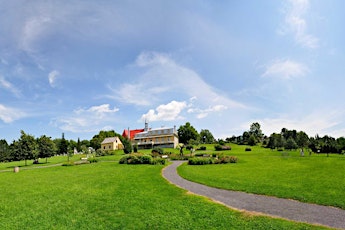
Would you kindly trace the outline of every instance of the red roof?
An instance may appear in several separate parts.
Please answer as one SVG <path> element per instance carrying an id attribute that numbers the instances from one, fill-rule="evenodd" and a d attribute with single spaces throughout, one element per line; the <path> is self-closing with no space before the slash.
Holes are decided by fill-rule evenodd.
<path id="1" fill-rule="evenodd" d="M 130 134 L 130 140 L 132 140 L 137 133 L 144 132 L 144 129 L 137 129 L 133 130 L 129 130 Z M 122 134 L 123 137 L 128 138 L 128 130 L 125 129 Z"/>

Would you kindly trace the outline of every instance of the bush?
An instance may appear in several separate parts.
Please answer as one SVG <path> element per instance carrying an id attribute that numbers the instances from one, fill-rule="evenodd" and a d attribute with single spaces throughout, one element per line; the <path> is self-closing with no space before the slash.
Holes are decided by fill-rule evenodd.
<path id="1" fill-rule="evenodd" d="M 66 162 L 61 165 L 63 166 L 74 166 L 74 163 L 72 162 Z"/>
<path id="2" fill-rule="evenodd" d="M 211 164 L 213 163 L 213 159 L 211 158 L 207 158 L 196 157 L 192 158 L 189 158 L 188 163 L 190 165 L 202 165 Z"/>
<path id="3" fill-rule="evenodd" d="M 236 156 L 230 156 L 230 163 L 237 163 L 238 159 Z"/>
<path id="4" fill-rule="evenodd" d="M 245 151 L 251 151 L 251 148 L 247 147 L 246 149 L 245 147 Z"/>
<path id="5" fill-rule="evenodd" d="M 220 145 L 219 144 L 214 146 L 216 151 L 229 150 L 231 150 L 231 147 L 230 146 Z"/>
<path id="6" fill-rule="evenodd" d="M 151 164 L 156 165 L 165 165 L 166 164 L 166 160 L 162 158 L 156 158 L 152 159 L 152 160 Z"/>
<path id="7" fill-rule="evenodd" d="M 163 155 L 164 154 L 164 150 L 162 148 L 156 147 L 150 152 L 154 155 L 158 154 L 159 155 Z"/>
<path id="8" fill-rule="evenodd" d="M 193 149 L 193 145 L 188 145 L 187 144 L 186 149 L 189 150 Z"/>
<path id="9" fill-rule="evenodd" d="M 161 163 L 159 164 L 163 164 L 162 162 L 163 160 L 165 165 L 165 159 L 159 158 L 158 157 L 156 162 L 154 163 L 154 159 L 149 155 L 135 154 L 130 154 L 122 157 L 119 161 L 120 164 L 158 164 L 156 163 L 159 162 Z"/>
<path id="10" fill-rule="evenodd" d="M 206 150 L 206 146 L 201 146 L 196 150 L 200 150 L 205 151 Z"/>
<path id="11" fill-rule="evenodd" d="M 188 160 L 188 159 L 192 157 L 189 155 L 183 155 L 183 156 L 175 154 L 171 154 L 170 156 L 170 160 Z"/>
<path id="12" fill-rule="evenodd" d="M 233 156 L 222 156 L 218 158 L 215 162 L 215 164 L 222 164 L 233 163 L 237 163 L 238 160 L 237 157 Z"/>
<path id="13" fill-rule="evenodd" d="M 144 164 L 151 164 L 153 159 L 152 158 L 152 157 L 148 155 L 144 155 L 142 156 L 141 157 L 141 163 Z"/>
<path id="14" fill-rule="evenodd" d="M 94 157 L 89 158 L 87 159 L 89 163 L 97 163 L 98 161 L 98 159 Z"/>

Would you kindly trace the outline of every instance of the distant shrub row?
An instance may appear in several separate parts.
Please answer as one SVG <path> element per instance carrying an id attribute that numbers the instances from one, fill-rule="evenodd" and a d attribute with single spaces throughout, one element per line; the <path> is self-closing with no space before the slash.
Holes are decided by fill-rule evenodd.
<path id="1" fill-rule="evenodd" d="M 229 150 L 231 150 L 231 147 L 230 146 L 220 145 L 219 144 L 214 146 L 216 151 Z"/>
<path id="2" fill-rule="evenodd" d="M 154 165 L 159 164 L 164 165 L 166 164 L 166 160 L 162 158 L 153 158 L 153 157 L 149 155 L 135 154 L 128 154 L 130 155 L 126 155 L 120 159 L 119 163 L 122 164 L 150 164 Z"/>
<path id="3" fill-rule="evenodd" d="M 233 163 L 237 163 L 238 159 L 237 157 L 233 156 L 223 156 L 219 158 L 205 157 L 199 157 L 189 158 L 188 163 L 190 165 L 198 165 L 215 164 L 220 164 Z"/>

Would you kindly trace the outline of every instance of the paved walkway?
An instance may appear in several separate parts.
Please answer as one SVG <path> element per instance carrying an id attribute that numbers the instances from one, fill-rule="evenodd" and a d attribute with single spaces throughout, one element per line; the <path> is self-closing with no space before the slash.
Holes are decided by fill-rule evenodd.
<path id="1" fill-rule="evenodd" d="M 174 184 L 195 194 L 201 195 L 224 204 L 225 205 L 233 209 L 244 211 L 254 212 L 265 215 L 282 218 L 295 221 L 328 226 L 334 228 L 345 229 L 345 210 L 332 207 L 304 203 L 292 200 L 266 196 L 226 190 L 214 188 L 203 185 L 186 180 L 179 176 L 176 170 L 178 166 L 185 162 L 183 161 L 173 161 L 172 164 L 163 169 L 163 176 L 169 181 Z"/>

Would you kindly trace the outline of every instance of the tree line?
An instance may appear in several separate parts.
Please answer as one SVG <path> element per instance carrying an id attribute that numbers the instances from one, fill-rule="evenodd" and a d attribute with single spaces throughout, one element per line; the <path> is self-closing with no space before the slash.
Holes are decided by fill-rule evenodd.
<path id="1" fill-rule="evenodd" d="M 92 140 L 83 140 L 81 141 L 78 137 L 78 141 L 72 140 L 68 140 L 64 138 L 64 133 L 62 133 L 62 137 L 53 139 L 45 135 L 36 138 L 32 135 L 25 133 L 22 129 L 21 133 L 20 138 L 16 140 L 9 144 L 5 139 L 0 139 L 0 162 L 20 161 L 24 160 L 26 166 L 28 160 L 33 160 L 38 163 L 38 158 L 43 158 L 47 159 L 55 155 L 66 155 L 70 156 L 73 155 L 74 151 L 86 153 L 88 152 L 90 147 L 95 150 L 100 150 L 101 146 L 101 142 L 107 137 L 111 137 L 118 136 L 121 140 L 124 145 L 124 150 L 126 153 L 131 152 L 132 147 L 128 139 L 124 138 L 113 130 L 109 131 L 101 131 L 97 134 L 93 136 Z"/>
<path id="2" fill-rule="evenodd" d="M 318 134 L 314 137 L 309 137 L 304 131 L 290 130 L 286 128 L 282 128 L 281 133 L 273 133 L 269 136 L 266 136 L 262 133 L 261 128 L 259 123 L 255 122 L 250 126 L 250 130 L 243 133 L 243 135 L 237 136 L 233 136 L 230 138 L 226 138 L 226 141 L 238 144 L 253 145 L 259 144 L 265 147 L 273 149 L 283 149 L 290 150 L 301 149 L 303 152 L 305 148 L 309 148 L 312 152 L 317 153 L 338 153 L 340 154 L 345 152 L 345 138 L 343 137 L 335 138 L 328 135 L 321 137 Z"/>

